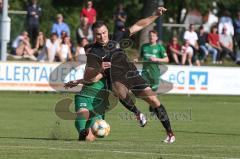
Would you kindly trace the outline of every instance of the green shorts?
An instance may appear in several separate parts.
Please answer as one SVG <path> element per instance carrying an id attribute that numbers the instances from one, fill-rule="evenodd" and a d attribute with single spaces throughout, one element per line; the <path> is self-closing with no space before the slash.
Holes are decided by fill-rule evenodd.
<path id="1" fill-rule="evenodd" d="M 160 73 L 158 72 L 153 73 L 153 72 L 145 70 L 143 70 L 142 75 L 142 76 L 147 82 L 149 84 L 153 91 L 156 91 L 158 89 L 160 82 Z"/>
<path id="2" fill-rule="evenodd" d="M 84 108 L 88 109 L 90 114 L 90 116 L 88 120 L 87 119 L 86 128 L 87 129 L 91 127 L 92 127 L 96 120 L 104 119 L 104 112 L 97 112 L 100 108 L 100 110 L 103 109 L 99 103 L 102 103 L 103 100 L 95 97 L 90 97 L 79 95 L 75 95 L 75 111 L 77 112 L 79 109 Z M 75 119 L 78 120 L 82 120 L 80 119 Z"/>

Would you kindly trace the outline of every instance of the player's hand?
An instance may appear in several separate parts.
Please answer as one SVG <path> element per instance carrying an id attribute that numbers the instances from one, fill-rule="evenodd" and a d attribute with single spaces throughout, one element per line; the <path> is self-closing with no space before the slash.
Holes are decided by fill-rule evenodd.
<path id="1" fill-rule="evenodd" d="M 111 62 L 102 62 L 102 69 L 104 70 L 110 68 L 111 68 Z"/>
<path id="2" fill-rule="evenodd" d="M 154 62 L 158 62 L 158 58 L 152 57 L 150 57 L 150 61 Z"/>
<path id="3" fill-rule="evenodd" d="M 167 9 L 163 7 L 158 7 L 156 11 L 155 10 L 155 15 L 160 16 L 165 12 L 167 11 Z"/>
<path id="4" fill-rule="evenodd" d="M 64 87 L 66 89 L 75 87 L 79 84 L 78 81 L 70 81 L 66 83 L 65 82 Z"/>

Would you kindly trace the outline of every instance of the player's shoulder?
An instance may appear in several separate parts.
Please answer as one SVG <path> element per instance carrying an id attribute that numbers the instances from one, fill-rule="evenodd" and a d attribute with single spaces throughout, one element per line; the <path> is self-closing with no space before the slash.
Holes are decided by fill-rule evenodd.
<path id="1" fill-rule="evenodd" d="M 146 43 L 142 44 L 143 49 L 145 47 L 151 46 L 150 45 L 150 43 Z"/>
<path id="2" fill-rule="evenodd" d="M 155 44 L 158 46 L 156 47 L 163 48 L 164 48 L 164 45 L 160 43 Z"/>
<path id="3" fill-rule="evenodd" d="M 161 44 L 158 43 L 157 46 L 160 51 L 165 51 L 165 47 Z"/>
<path id="4" fill-rule="evenodd" d="M 104 52 L 103 47 L 97 43 L 92 43 L 90 44 L 89 44 L 84 47 L 86 54 L 89 54 L 94 55 L 98 57 L 101 57 Z"/>

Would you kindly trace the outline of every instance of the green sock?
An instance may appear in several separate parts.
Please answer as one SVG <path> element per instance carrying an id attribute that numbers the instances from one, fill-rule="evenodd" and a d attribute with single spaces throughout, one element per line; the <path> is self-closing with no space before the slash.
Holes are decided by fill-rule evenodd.
<path id="1" fill-rule="evenodd" d="M 77 117 L 75 121 L 75 126 L 78 132 L 81 133 L 79 132 L 83 130 L 86 129 L 86 125 L 87 121 L 86 118 L 82 117 Z"/>

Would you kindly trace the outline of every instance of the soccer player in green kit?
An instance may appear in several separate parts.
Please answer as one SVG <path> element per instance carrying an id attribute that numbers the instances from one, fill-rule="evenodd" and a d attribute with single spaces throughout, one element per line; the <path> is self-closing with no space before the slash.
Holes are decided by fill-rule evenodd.
<path id="1" fill-rule="evenodd" d="M 94 141 L 96 137 L 94 135 L 92 132 L 91 128 L 97 119 L 104 119 L 104 108 L 105 108 L 109 105 L 107 102 L 108 95 L 107 97 L 105 91 L 105 96 L 99 95 L 103 91 L 107 89 L 106 86 L 106 80 L 107 79 L 103 78 L 102 74 L 98 74 L 93 81 L 95 82 L 89 83 L 85 83 L 87 82 L 82 79 L 68 82 L 63 86 L 66 88 L 71 88 L 76 86 L 79 84 L 83 84 L 83 86 L 80 92 L 75 95 L 75 112 L 77 113 L 77 117 L 75 120 L 75 126 L 79 134 L 79 140 L 82 141 Z M 96 110 L 99 108 L 101 110 Z"/>
<path id="2" fill-rule="evenodd" d="M 149 30 L 149 43 L 146 43 L 142 45 L 141 50 L 141 56 L 143 60 L 142 76 L 148 83 L 152 89 L 153 91 L 157 91 L 160 83 L 160 74 L 159 63 L 168 63 L 169 61 L 165 48 L 161 45 L 157 43 L 158 37 L 157 33 L 155 30 L 151 30 L 150 32 Z M 153 110 L 151 106 L 149 107 L 149 111 L 153 113 Z"/>
<path id="3" fill-rule="evenodd" d="M 153 91 L 157 91 L 158 87 L 159 87 L 160 75 L 159 63 L 168 63 L 169 61 L 165 48 L 161 45 L 157 43 L 158 38 L 157 33 L 156 31 L 152 30 L 150 31 L 149 32 L 149 43 L 146 43 L 142 45 L 141 50 L 141 56 L 143 59 L 142 77 L 149 83 Z"/>

